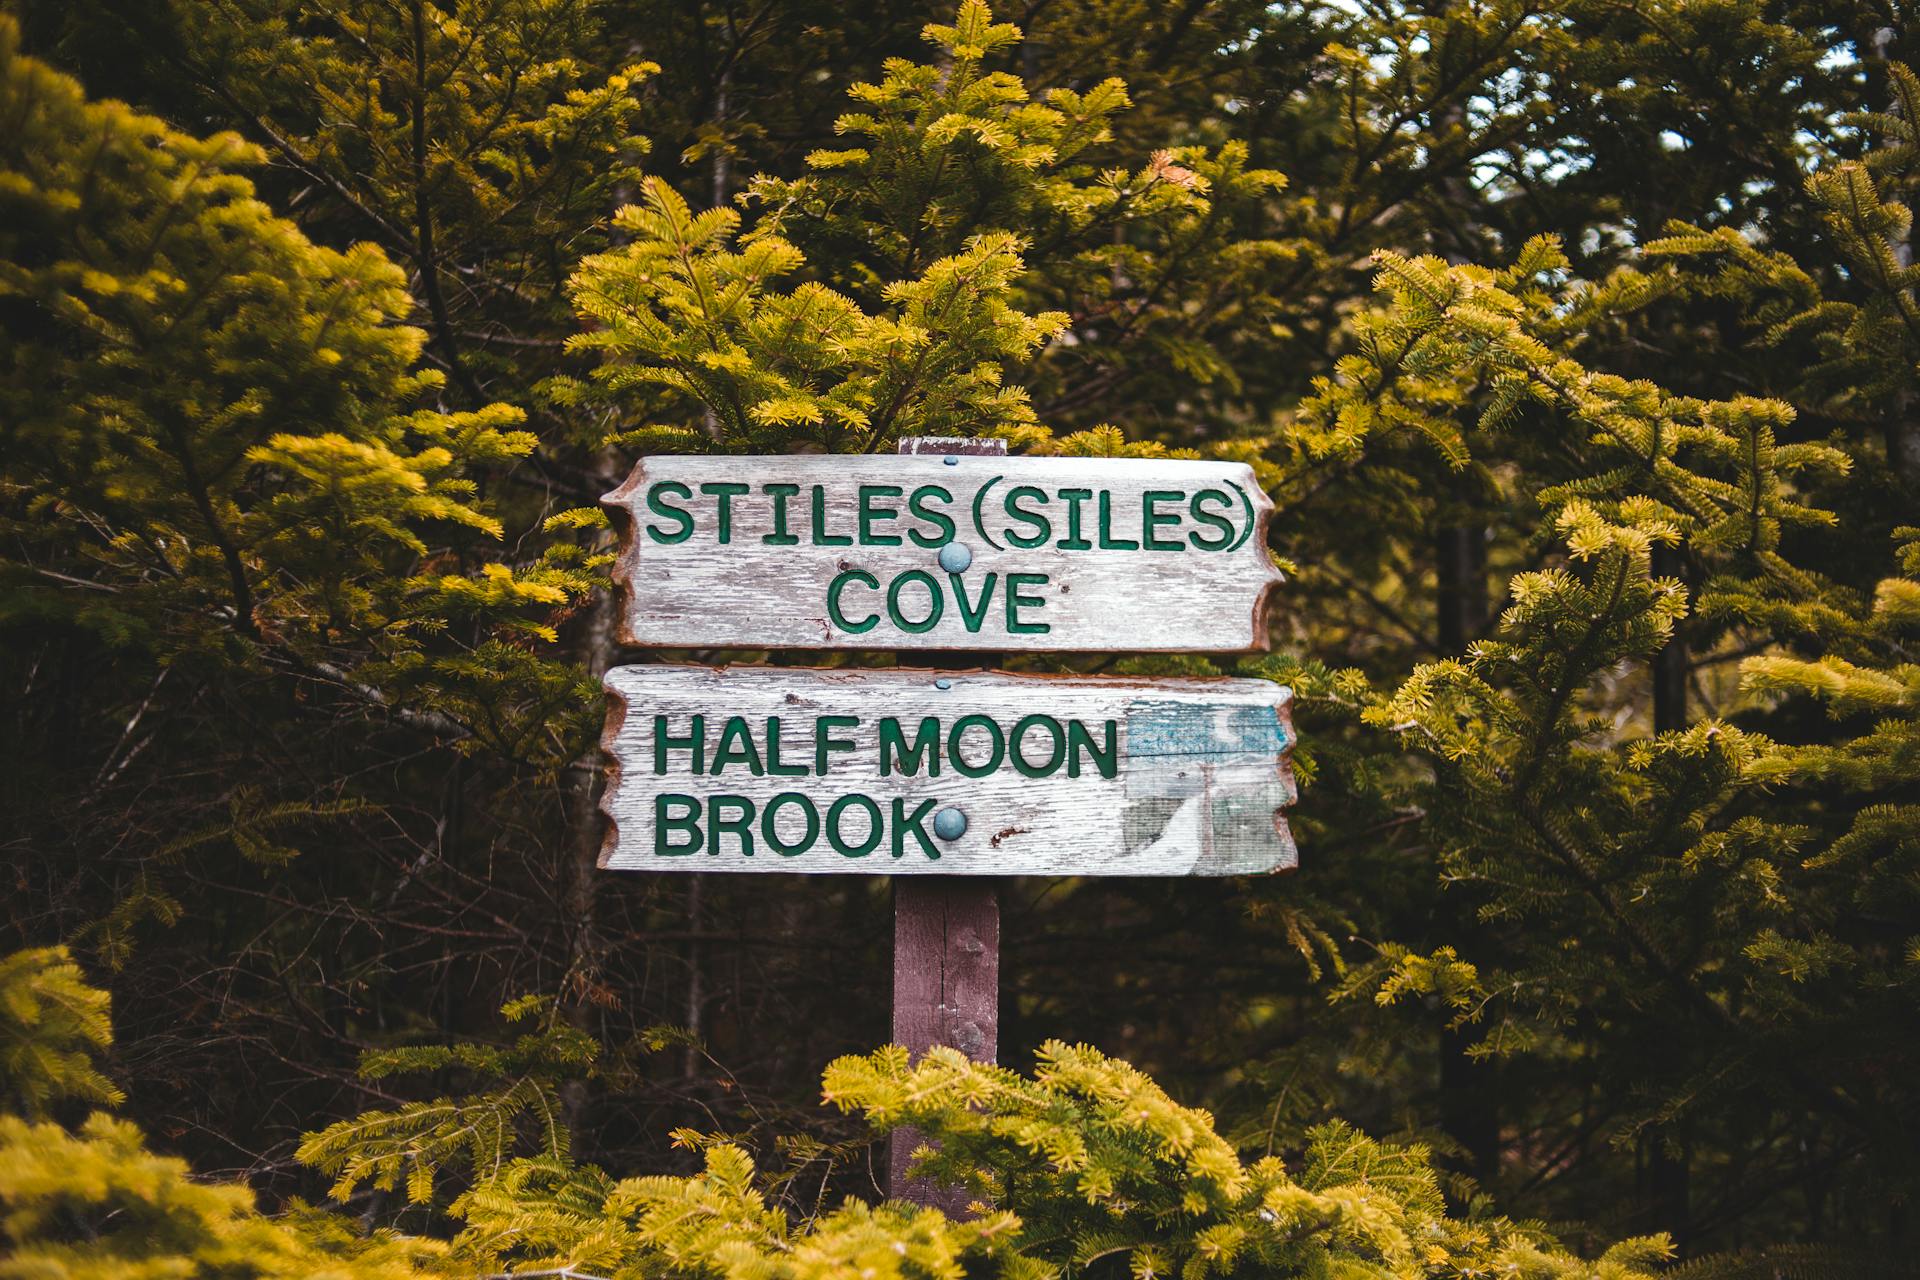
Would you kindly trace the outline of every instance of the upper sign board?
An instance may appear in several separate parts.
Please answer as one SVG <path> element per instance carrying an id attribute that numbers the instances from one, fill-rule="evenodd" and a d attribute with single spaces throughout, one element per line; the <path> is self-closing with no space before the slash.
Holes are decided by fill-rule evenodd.
<path id="1" fill-rule="evenodd" d="M 1283 810 L 1295 800 L 1289 690 L 1266 680 L 1054 677 L 999 673 L 664 666 L 613 667 L 604 678 L 611 708 L 603 745 L 615 764 L 602 806 L 613 821 L 600 865 L 609 869 L 676 872 L 829 872 L 866 874 L 1216 876 L 1290 869 L 1298 861 Z"/>
<path id="2" fill-rule="evenodd" d="M 1229 652 L 1266 648 L 1265 601 L 1280 578 L 1265 545 L 1272 505 L 1245 464 L 1148 459 L 1028 458 L 933 452 L 916 455 L 666 456 L 642 458 L 625 484 L 605 498 L 624 538 L 614 576 L 628 588 L 620 639 L 628 645 L 678 648 Z"/>

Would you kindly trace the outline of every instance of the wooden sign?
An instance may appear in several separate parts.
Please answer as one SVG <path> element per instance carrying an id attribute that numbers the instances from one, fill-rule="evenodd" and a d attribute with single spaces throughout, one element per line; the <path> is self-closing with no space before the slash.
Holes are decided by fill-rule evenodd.
<path id="1" fill-rule="evenodd" d="M 1241 651 L 1266 648 L 1265 602 L 1280 578 L 1265 547 L 1272 505 L 1245 464 L 1170 460 L 986 457 L 952 451 L 903 456 L 653 457 L 641 459 L 627 482 L 603 500 L 621 527 L 623 542 L 614 575 L 628 590 L 620 637 L 627 645 L 688 648 L 1126 651 Z"/>
<path id="2" fill-rule="evenodd" d="M 615 763 L 603 806 L 613 821 L 600 866 L 646 871 L 855 873 L 899 875 L 1238 875 L 1292 868 L 1297 856 L 1282 811 L 1295 800 L 1289 689 L 1251 679 L 1127 679 L 1015 676 L 1004 673 L 625 665 L 604 677 L 611 704 L 604 746 Z"/>

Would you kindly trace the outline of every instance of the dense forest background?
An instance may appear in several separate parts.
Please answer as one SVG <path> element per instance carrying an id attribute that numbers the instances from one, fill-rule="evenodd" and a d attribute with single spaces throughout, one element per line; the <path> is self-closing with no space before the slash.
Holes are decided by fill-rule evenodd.
<path id="1" fill-rule="evenodd" d="M 6 949 L 63 945 L 113 999 L 110 1077 L 148 1142 L 279 1203 L 338 1187 L 358 1223 L 440 1233 L 439 1210 L 517 1151 L 624 1174 L 693 1172 L 725 1133 L 797 1213 L 877 1188 L 866 1124 L 818 1105 L 823 1068 L 887 1040 L 892 913 L 885 879 L 600 874 L 598 674 L 660 657 L 615 648 L 599 499 L 644 452 L 886 451 L 900 435 L 1003 433 L 1018 452 L 1186 452 L 1251 461 L 1278 505 L 1271 548 L 1289 576 L 1266 657 L 1021 661 L 1022 670 L 1231 672 L 1286 681 L 1298 692 L 1301 870 L 1265 880 L 1006 882 L 1001 1060 L 1024 1069 L 1045 1041 L 1085 1042 L 1207 1109 L 1246 1159 L 1321 1150 L 1331 1121 L 1432 1150 L 1451 1210 L 1539 1220 L 1576 1247 L 1667 1231 L 1680 1253 L 1895 1268 L 1920 1231 L 1920 665 L 1920 288 L 1906 203 L 1920 175 L 1905 11 L 1843 0 L 1453 0 L 1443 3 L 1043 0 L 1002 7 L 780 0 L 10 0 L 0 24 L 0 797 Z M 885 664 L 886 655 L 697 653 L 676 660 Z"/>

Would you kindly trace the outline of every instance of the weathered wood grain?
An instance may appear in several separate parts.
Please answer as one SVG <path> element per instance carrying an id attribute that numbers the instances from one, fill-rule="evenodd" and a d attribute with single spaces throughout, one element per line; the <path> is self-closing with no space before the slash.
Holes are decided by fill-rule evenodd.
<path id="1" fill-rule="evenodd" d="M 937 876 L 900 878 L 893 883 L 896 917 L 893 974 L 892 1041 L 908 1048 L 916 1059 L 931 1046 L 951 1046 L 976 1061 L 991 1062 L 996 1058 L 1000 923 L 994 883 L 990 880 Z M 962 1189 L 908 1178 L 912 1152 L 927 1141 L 919 1131 L 906 1127 L 892 1131 L 889 1142 L 889 1195 L 940 1208 L 951 1217 L 965 1217 L 970 1195 Z"/>
<path id="2" fill-rule="evenodd" d="M 1297 860 L 1282 810 L 1292 802 L 1290 691 L 1267 681 L 1232 679 L 1117 679 L 1009 675 L 1004 673 L 629 666 L 609 670 L 604 683 L 614 703 L 604 744 L 615 765 L 604 806 L 613 824 L 600 865 L 622 870 L 971 875 L 1236 875 L 1291 868 Z M 943 839 L 935 818 L 948 808 L 965 814 L 965 833 Z M 713 830 L 716 796 L 724 825 Z M 698 772 L 691 743 L 701 742 Z"/>
<path id="3" fill-rule="evenodd" d="M 993 457 L 955 449 L 898 456 L 652 457 L 641 459 L 626 483 L 603 499 L 623 534 L 614 577 L 626 590 L 621 639 L 628 645 L 683 648 L 1181 652 L 1254 650 L 1267 646 L 1266 601 L 1280 578 L 1265 545 L 1272 504 L 1244 464 L 1173 460 Z"/>

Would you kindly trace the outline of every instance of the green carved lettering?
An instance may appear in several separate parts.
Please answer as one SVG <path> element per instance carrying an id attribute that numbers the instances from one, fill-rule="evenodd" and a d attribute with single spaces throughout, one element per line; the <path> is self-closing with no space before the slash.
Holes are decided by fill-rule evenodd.
<path id="1" fill-rule="evenodd" d="M 1219 550 L 1231 544 L 1236 532 L 1231 522 L 1220 515 L 1207 512 L 1204 504 L 1210 499 L 1217 499 L 1228 511 L 1234 506 L 1233 499 L 1226 491 L 1217 489 L 1205 489 L 1194 494 L 1188 507 L 1195 523 L 1219 530 L 1219 537 L 1215 539 L 1203 538 L 1197 529 L 1190 536 L 1191 545 L 1200 550 Z"/>
<path id="2" fill-rule="evenodd" d="M 671 495 L 684 501 L 692 496 L 692 491 L 686 484 L 676 481 L 664 481 L 651 486 L 647 493 L 647 504 L 649 511 L 656 515 L 672 519 L 678 528 L 663 532 L 659 526 L 650 523 L 647 527 L 648 534 L 656 542 L 662 544 L 676 544 L 684 541 L 692 535 L 695 525 L 692 515 L 684 509 L 667 504 L 662 495 Z"/>
<path id="3" fill-rule="evenodd" d="M 979 778 L 995 772 L 1004 760 L 1006 744 L 1004 735 L 998 723 L 987 715 L 974 714 L 960 718 L 954 724 L 948 740 L 948 760 L 956 771 L 969 778 Z M 963 736 L 970 728 L 983 727 L 988 732 L 991 749 L 987 762 L 982 765 L 968 764 L 961 751 Z"/>
<path id="4" fill-rule="evenodd" d="M 888 716 L 879 723 L 880 776 L 891 776 L 896 772 L 906 776 L 918 775 L 924 758 L 928 765 L 928 777 L 938 777 L 940 764 L 939 737 L 940 720 L 936 717 L 925 717 L 920 721 L 912 744 L 906 743 L 898 719 Z"/>
<path id="5" fill-rule="evenodd" d="M 720 851 L 720 838 L 724 833 L 738 836 L 742 856 L 754 857 L 754 845 L 751 830 L 756 813 L 756 806 L 750 798 L 736 795 L 721 794 L 710 797 L 707 805 L 708 821 L 707 849 L 709 856 L 717 856 Z M 739 816 L 731 818 L 723 817 L 723 809 L 734 809 Z"/>
<path id="6" fill-rule="evenodd" d="M 875 532 L 874 525 L 879 522 L 897 520 L 900 512 L 893 508 L 880 508 L 872 505 L 876 498 L 899 498 L 904 491 L 897 485 L 862 485 L 858 487 L 859 505 L 859 543 L 863 546 L 897 546 L 903 544 L 900 535 Z"/>
<path id="7" fill-rule="evenodd" d="M 703 842 L 699 825 L 700 801 L 689 794 L 663 793 L 655 796 L 654 835 L 653 853 L 657 856 L 687 856 L 699 849 Z M 688 834 L 692 838 L 684 844 L 675 844 L 668 839 L 669 835 L 676 832 Z M 677 815 L 669 813 L 669 806 L 679 806 L 683 811 Z"/>
<path id="8" fill-rule="evenodd" d="M 1159 512 L 1156 508 L 1162 502 L 1178 503 L 1186 496 L 1183 491 L 1149 490 L 1143 494 L 1143 546 L 1148 550 L 1181 551 L 1184 545 L 1178 540 L 1167 540 L 1156 537 L 1156 529 L 1167 526 L 1177 526 L 1180 520 L 1178 513 L 1168 514 Z"/>
<path id="9" fill-rule="evenodd" d="M 1009 737 L 1009 756 L 1017 772 L 1028 778 L 1042 778 L 1058 772 L 1066 752 L 1066 735 L 1060 723 L 1050 716 L 1037 714 L 1027 716 L 1016 723 Z M 1044 729 L 1051 739 L 1050 751 L 1043 765 L 1034 765 L 1025 757 L 1022 748 L 1029 730 L 1036 727 Z"/>
<path id="10" fill-rule="evenodd" d="M 1116 721 L 1109 719 L 1104 722 L 1104 745 L 1096 745 L 1090 732 L 1082 721 L 1070 720 L 1067 725 L 1069 757 L 1067 771 L 1069 777 L 1080 777 L 1083 755 L 1092 759 L 1100 776 L 1111 780 L 1117 776 L 1117 736 Z"/>
<path id="11" fill-rule="evenodd" d="M 843 613 L 840 600 L 841 591 L 851 582 L 857 582 L 873 590 L 879 589 L 879 580 L 872 574 L 860 569 L 850 569 L 842 572 L 832 579 L 827 594 L 827 603 L 830 620 L 839 629 L 850 634 L 860 634 L 872 629 L 879 622 L 879 613 L 873 613 L 857 621 L 849 620 Z"/>
<path id="12" fill-rule="evenodd" d="M 1068 535 L 1056 544 L 1060 550 L 1083 550 L 1092 548 L 1093 543 L 1083 536 L 1081 522 L 1081 504 L 1093 495 L 1093 490 L 1074 488 L 1058 490 L 1058 496 L 1068 504 Z"/>
<path id="13" fill-rule="evenodd" d="M 762 837 L 775 852 L 786 858 L 806 852 L 816 841 L 820 833 L 820 814 L 810 798 L 800 793 L 786 792 L 774 797 L 762 813 L 760 825 Z M 778 813 L 783 806 L 798 805 L 804 818 L 804 834 L 796 841 L 789 843 L 782 839 L 777 828 Z"/>
<path id="14" fill-rule="evenodd" d="M 767 754 L 766 773 L 771 776 L 805 776 L 808 770 L 804 764 L 784 765 L 781 760 L 781 720 L 777 716 L 767 718 Z"/>
<path id="15" fill-rule="evenodd" d="M 825 777 L 829 771 L 829 758 L 831 753 L 845 753 L 853 751 L 856 745 L 853 740 L 834 737 L 835 728 L 855 728 L 859 722 L 858 716 L 842 715 L 822 715 L 815 722 L 815 774 Z"/>
<path id="16" fill-rule="evenodd" d="M 1003 508 L 1008 516 L 1018 523 L 1027 525 L 1035 531 L 1030 534 L 1019 534 L 1009 530 L 1005 535 L 1007 541 L 1014 546 L 1026 549 L 1042 546 L 1051 536 L 1052 528 L 1045 515 L 1019 507 L 1018 502 L 1024 498 L 1036 499 L 1043 504 L 1049 500 L 1045 492 L 1035 486 L 1019 485 L 1008 491 L 1003 502 Z"/>
<path id="17" fill-rule="evenodd" d="M 826 531 L 826 503 L 823 485 L 813 485 L 811 491 L 811 524 L 814 544 L 821 546 L 849 546 L 853 544 L 853 538 L 846 535 L 829 535 Z"/>
<path id="18" fill-rule="evenodd" d="M 733 482 L 711 482 L 700 485 L 700 493 L 717 497 L 717 542 L 725 546 L 731 542 L 732 516 L 731 504 L 733 497 L 749 493 L 749 485 Z"/>
<path id="19" fill-rule="evenodd" d="M 927 548 L 938 547 L 951 540 L 957 529 L 952 518 L 944 512 L 928 509 L 924 504 L 936 497 L 942 502 L 950 504 L 953 500 L 951 492 L 939 485 L 922 485 L 914 489 L 908 499 L 908 509 L 913 516 L 934 526 L 935 533 L 923 533 L 919 528 L 909 529 L 909 535 L 916 545 Z"/>
<path id="20" fill-rule="evenodd" d="M 944 596 L 934 578 L 923 570 L 911 570 L 896 577 L 889 586 L 886 598 L 887 610 L 891 622 L 902 631 L 912 634 L 919 634 L 929 631 L 939 622 L 944 611 Z M 929 597 L 928 611 L 924 619 L 908 620 L 900 603 L 901 590 L 911 582 L 925 586 Z"/>
<path id="21" fill-rule="evenodd" d="M 864 795 L 853 793 L 842 796 L 831 805 L 827 813 L 826 830 L 830 845 L 842 856 L 853 858 L 866 856 L 878 845 L 884 833 L 882 814 L 877 802 Z M 857 845 L 848 841 L 841 830 L 841 818 L 848 808 L 855 805 L 861 806 L 867 815 L 868 831 L 864 840 Z"/>
<path id="22" fill-rule="evenodd" d="M 917 841 L 922 852 L 931 860 L 939 860 L 940 854 L 923 825 L 936 803 L 933 799 L 924 800 L 909 815 L 905 811 L 905 802 L 898 797 L 891 799 L 891 856 L 897 859 L 905 855 L 905 836 L 910 832 Z"/>
<path id="23" fill-rule="evenodd" d="M 689 734 L 683 738 L 672 736 L 668 730 L 668 716 L 658 714 L 654 718 L 654 770 L 656 775 L 666 774 L 669 770 L 669 754 L 675 750 L 689 751 L 692 772 L 696 775 L 704 773 L 705 755 L 705 723 L 703 715 L 695 714 L 691 718 Z"/>
<path id="24" fill-rule="evenodd" d="M 763 488 L 773 501 L 773 530 L 762 538 L 763 543 L 770 545 L 797 545 L 800 541 L 799 537 L 790 533 L 788 529 L 788 501 L 799 492 L 800 485 L 788 483 L 768 483 Z"/>
<path id="25" fill-rule="evenodd" d="M 1128 550 L 1139 549 L 1139 543 L 1132 540 L 1117 538 L 1113 535 L 1112 527 L 1111 492 L 1103 489 L 1098 495 L 1098 529 L 1099 545 L 1101 549 L 1121 549 Z"/>
<path id="26" fill-rule="evenodd" d="M 1044 586 L 1049 580 L 1048 575 L 1035 573 L 1012 573 L 1007 576 L 1005 605 L 1006 627 L 1009 634 L 1047 634 L 1051 629 L 1050 624 L 1043 622 L 1029 622 L 1020 617 L 1020 610 L 1028 607 L 1041 608 L 1047 603 L 1043 596 L 1023 594 L 1023 586 Z"/>
<path id="27" fill-rule="evenodd" d="M 764 769 L 758 748 L 752 738 L 748 724 L 744 717 L 731 717 L 726 722 L 711 761 L 711 774 L 718 776 L 728 764 L 745 764 L 753 776 L 762 776 Z"/>
<path id="28" fill-rule="evenodd" d="M 999 576 L 996 571 L 986 574 L 977 606 L 969 600 L 964 579 L 958 574 L 948 574 L 949 580 L 966 629 L 969 633 L 976 634 L 980 631 L 995 591 Z"/>

